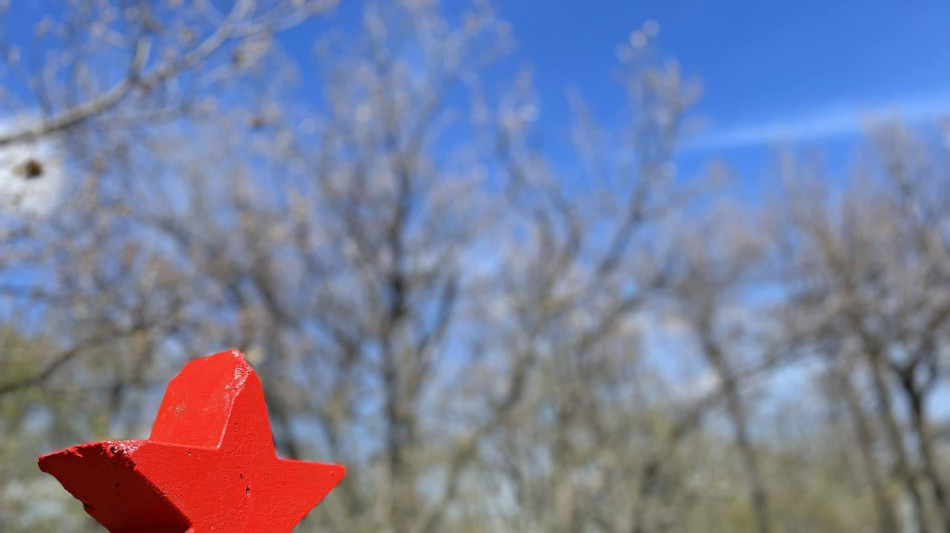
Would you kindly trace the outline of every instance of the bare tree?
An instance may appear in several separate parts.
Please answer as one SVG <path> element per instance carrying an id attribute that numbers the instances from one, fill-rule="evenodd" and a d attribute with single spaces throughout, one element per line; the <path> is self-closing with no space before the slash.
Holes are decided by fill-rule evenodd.
<path id="1" fill-rule="evenodd" d="M 840 200 L 826 188 L 806 187 L 792 206 L 797 245 L 794 258 L 795 302 L 800 315 L 811 314 L 811 339 L 833 348 L 832 357 L 845 359 L 853 349 L 859 353 L 877 404 L 877 411 L 897 475 L 914 510 L 914 521 L 918 531 L 932 531 L 931 506 L 943 532 L 948 528 L 945 481 L 936 460 L 926 400 L 935 392 L 943 367 L 941 350 L 946 326 L 946 299 L 944 292 L 946 261 L 943 179 L 940 171 L 932 168 L 925 146 L 912 142 L 905 129 L 883 129 L 878 135 L 877 152 L 881 165 L 866 165 Z M 871 433 L 860 430 L 866 439 Z M 924 487 L 931 493 L 925 499 Z"/>
<path id="2" fill-rule="evenodd" d="M 278 35 L 332 6 L 321 1 L 65 2 L 60 16 L 37 22 L 35 43 L 0 42 L 0 274 L 0 437 L 16 433 L 23 446 L 0 445 L 0 522 L 7 531 L 95 531 L 54 485 L 23 465 L 40 451 L 88 439 L 143 435 L 163 386 L 184 361 L 217 349 L 242 348 L 263 378 L 277 446 L 282 455 L 342 461 L 348 477 L 300 530 L 432 533 L 442 531 L 676 532 L 789 531 L 946 530 L 943 418 L 935 406 L 946 381 L 946 190 L 940 159 L 901 130 L 881 138 L 876 156 L 843 192 L 812 188 L 806 167 L 788 170 L 788 192 L 769 218 L 742 204 L 707 212 L 723 189 L 678 172 L 675 163 L 700 87 L 656 47 L 658 25 L 648 21 L 618 48 L 615 75 L 627 97 L 607 126 L 572 92 L 573 123 L 562 133 L 542 130 L 529 70 L 510 78 L 498 58 L 512 50 L 512 29 L 481 1 L 455 12 L 433 1 L 366 2 L 358 28 L 341 25 L 320 37 L 312 66 L 285 54 Z M 807 432 L 786 426 L 785 411 L 807 421 Z M 811 395 L 828 419 L 813 417 L 803 398 Z M 304 67 L 315 86 L 298 86 Z M 804 389 L 787 392 L 790 374 Z"/>
<path id="3" fill-rule="evenodd" d="M 706 229 L 692 230 L 678 248 L 683 257 L 680 276 L 676 285 L 674 301 L 694 336 L 700 352 L 714 373 L 723 390 L 725 407 L 732 427 L 736 445 L 744 467 L 750 502 L 758 532 L 765 533 L 773 529 L 769 508 L 768 492 L 751 432 L 748 402 L 744 397 L 738 373 L 739 354 L 756 359 L 759 364 L 767 361 L 770 346 L 743 338 L 761 335 L 749 322 L 749 315 L 757 306 L 742 302 L 749 292 L 755 292 L 754 281 L 761 282 L 762 255 L 766 250 L 761 235 L 753 235 L 749 229 L 752 224 L 730 221 L 720 214 L 719 219 L 699 225 Z M 756 320 L 765 321 L 766 317 L 760 314 Z M 752 277 L 758 272 L 760 279 Z"/>

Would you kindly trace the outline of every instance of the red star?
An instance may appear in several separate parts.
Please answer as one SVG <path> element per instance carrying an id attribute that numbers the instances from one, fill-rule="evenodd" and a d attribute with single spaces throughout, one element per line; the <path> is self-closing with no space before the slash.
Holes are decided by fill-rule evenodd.
<path id="1" fill-rule="evenodd" d="M 287 533 L 344 478 L 343 466 L 277 459 L 275 452 L 260 380 L 238 351 L 230 351 L 191 361 L 169 385 L 148 441 L 109 441 L 85 444 L 39 458 L 40 469 L 55 476 L 70 493 L 83 502 L 85 510 L 112 533 L 142 532 L 159 533 Z"/>

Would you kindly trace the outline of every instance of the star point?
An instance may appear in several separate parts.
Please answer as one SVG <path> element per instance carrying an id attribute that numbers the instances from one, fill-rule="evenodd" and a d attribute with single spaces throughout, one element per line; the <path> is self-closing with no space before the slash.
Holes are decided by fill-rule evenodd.
<path id="1" fill-rule="evenodd" d="M 338 465 L 279 459 L 275 452 L 261 382 L 239 351 L 233 350 L 192 361 L 170 382 L 148 441 L 104 441 L 77 446 L 39 458 L 40 469 L 55 476 L 83 504 L 86 511 L 113 533 L 140 531 L 172 533 L 253 532 L 287 533 L 343 479 L 346 469 Z"/>

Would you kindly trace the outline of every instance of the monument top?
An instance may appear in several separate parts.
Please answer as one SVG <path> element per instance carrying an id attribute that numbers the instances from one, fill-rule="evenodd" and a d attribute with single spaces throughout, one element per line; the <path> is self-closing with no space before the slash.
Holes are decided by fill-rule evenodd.
<path id="1" fill-rule="evenodd" d="M 239 351 L 231 350 L 192 361 L 169 384 L 148 440 L 106 441 L 80 445 L 39 458 L 39 469 L 56 477 L 67 491 L 82 502 L 87 513 L 112 532 L 189 533 L 287 533 L 344 478 L 343 466 L 280 459 L 276 457 L 261 381 Z"/>

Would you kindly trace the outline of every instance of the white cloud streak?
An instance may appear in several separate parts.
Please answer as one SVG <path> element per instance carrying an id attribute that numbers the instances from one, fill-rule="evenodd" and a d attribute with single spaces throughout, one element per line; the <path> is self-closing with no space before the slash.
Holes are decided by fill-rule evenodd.
<path id="1" fill-rule="evenodd" d="M 941 95 L 916 98 L 909 97 L 897 100 L 867 104 L 842 103 L 830 105 L 794 116 L 771 117 L 750 123 L 714 129 L 697 137 L 684 148 L 688 151 L 704 151 L 786 143 L 799 143 L 826 140 L 859 134 L 871 123 L 897 118 L 911 123 L 934 119 L 950 115 L 950 92 Z"/>

